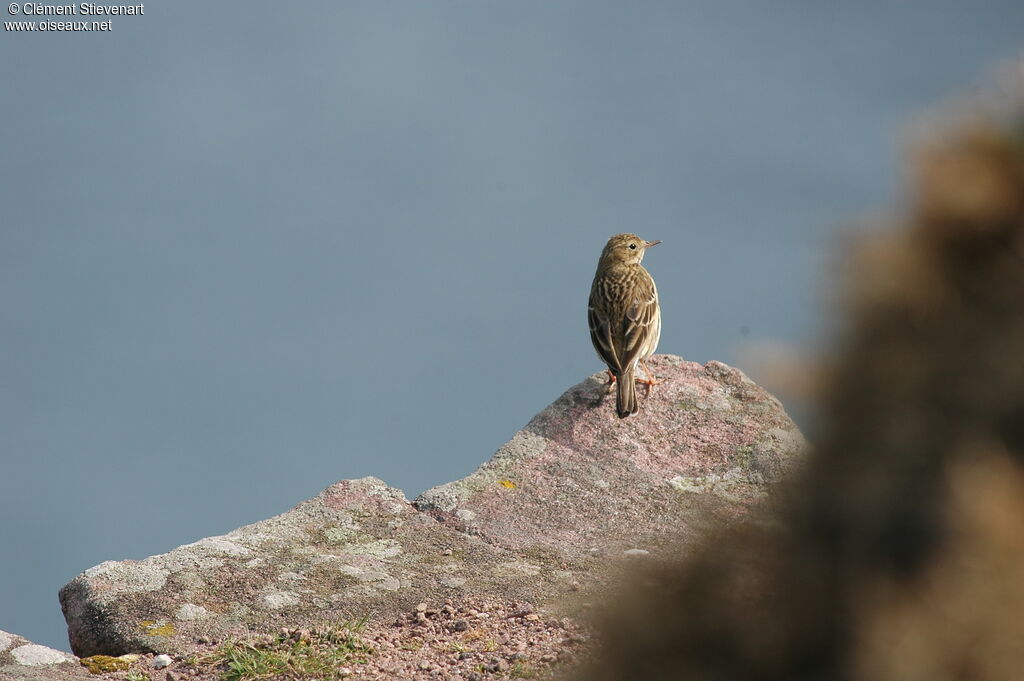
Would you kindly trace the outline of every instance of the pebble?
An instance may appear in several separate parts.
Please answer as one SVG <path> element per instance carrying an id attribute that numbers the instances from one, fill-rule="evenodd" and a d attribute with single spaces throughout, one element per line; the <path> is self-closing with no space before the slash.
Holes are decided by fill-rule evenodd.
<path id="1" fill-rule="evenodd" d="M 152 665 L 154 669 L 161 669 L 168 666 L 173 663 L 173 659 L 168 655 L 164 654 L 160 654 L 153 658 Z"/>
<path id="2" fill-rule="evenodd" d="M 492 658 L 489 662 L 485 667 L 486 670 L 490 672 L 495 672 L 504 671 L 508 667 L 507 663 L 503 660 L 499 658 Z"/>

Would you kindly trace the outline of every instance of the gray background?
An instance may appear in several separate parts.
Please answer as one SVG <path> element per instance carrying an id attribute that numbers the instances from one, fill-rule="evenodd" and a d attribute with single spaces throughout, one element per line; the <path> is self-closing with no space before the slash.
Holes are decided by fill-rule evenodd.
<path id="1" fill-rule="evenodd" d="M 338 479 L 375 474 L 409 494 L 468 473 L 560 392 L 601 367 L 587 340 L 584 307 L 597 255 L 607 237 L 622 230 L 665 241 L 645 261 L 661 288 L 665 321 L 661 349 L 693 359 L 736 362 L 745 343 L 767 340 L 811 348 L 827 325 L 825 286 L 842 230 L 890 201 L 897 177 L 899 143 L 910 121 L 942 99 L 977 88 L 996 59 L 1018 56 L 1024 37 L 1024 2 L 762 2 L 430 1 L 147 3 L 145 17 L 114 17 L 111 33 L 0 35 L 3 115 L 0 140 L 0 628 L 66 649 L 56 591 L 79 571 L 108 559 L 140 558 L 282 512 Z"/>

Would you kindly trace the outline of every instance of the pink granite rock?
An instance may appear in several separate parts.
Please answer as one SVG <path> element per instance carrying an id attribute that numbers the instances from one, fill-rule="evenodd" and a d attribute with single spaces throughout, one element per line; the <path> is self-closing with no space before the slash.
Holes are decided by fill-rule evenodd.
<path id="1" fill-rule="evenodd" d="M 703 366 L 660 355 L 649 362 L 663 382 L 641 406 L 640 413 L 623 420 L 614 416 L 613 399 L 603 399 L 603 374 L 597 374 L 564 393 L 469 477 L 427 491 L 411 505 L 401 492 L 374 478 L 342 481 L 282 515 L 140 561 L 107 562 L 83 572 L 60 591 L 72 649 L 79 655 L 190 651 L 201 640 L 215 640 L 231 634 L 363 616 L 392 617 L 422 601 L 483 596 L 527 600 L 542 606 L 606 578 L 617 562 L 677 550 L 711 521 L 745 515 L 802 451 L 803 439 L 778 402 L 737 370 L 714 361 Z"/>
<path id="2" fill-rule="evenodd" d="M 604 399 L 605 374 L 596 374 L 567 391 L 555 402 L 536 416 L 489 460 L 468 477 L 433 488 L 416 499 L 415 505 L 443 522 L 495 545 L 517 552 L 543 551 L 567 560 L 598 554 L 614 555 L 634 549 L 655 553 L 664 548 L 677 551 L 680 538 L 698 532 L 710 521 L 745 514 L 785 472 L 805 445 L 803 438 L 778 401 L 736 369 L 715 361 L 702 366 L 671 355 L 658 355 L 648 363 L 659 378 L 664 380 L 646 401 L 640 386 L 641 412 L 623 420 L 614 415 L 613 394 Z"/>
<path id="3" fill-rule="evenodd" d="M 440 599 L 478 593 L 503 593 L 514 599 L 537 591 L 535 584 L 524 575 L 509 578 L 503 566 L 515 558 L 475 537 L 454 530 L 417 511 L 399 491 L 374 478 L 341 481 L 284 514 L 139 561 L 106 562 L 83 572 L 61 589 L 60 598 L 73 651 L 80 656 L 142 652 L 182 654 L 196 641 L 219 639 L 232 634 L 380 614 L 390 616 L 406 610 L 425 597 Z"/>

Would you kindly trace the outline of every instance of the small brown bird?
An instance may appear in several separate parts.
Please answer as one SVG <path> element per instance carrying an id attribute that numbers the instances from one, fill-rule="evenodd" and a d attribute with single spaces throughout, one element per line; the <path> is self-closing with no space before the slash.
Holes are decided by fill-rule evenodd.
<path id="1" fill-rule="evenodd" d="M 657 383 L 644 361 L 655 352 L 660 337 L 661 315 L 655 281 L 641 263 L 647 249 L 661 241 L 646 241 L 633 234 L 621 234 L 611 237 L 602 251 L 590 294 L 588 316 L 591 339 L 598 354 L 608 367 L 609 375 L 608 389 L 617 382 L 616 412 L 621 419 L 638 411 L 635 384 L 636 364 L 641 363 L 648 377 L 643 382 L 650 388 Z"/>

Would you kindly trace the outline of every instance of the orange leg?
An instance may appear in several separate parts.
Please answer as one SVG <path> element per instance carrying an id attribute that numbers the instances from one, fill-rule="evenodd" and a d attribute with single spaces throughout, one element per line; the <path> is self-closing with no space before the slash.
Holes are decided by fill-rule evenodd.
<path id="1" fill-rule="evenodd" d="M 661 383 L 665 382 L 667 379 L 658 380 L 647 365 L 645 359 L 641 359 L 640 362 L 647 376 L 646 379 L 637 378 L 636 381 L 647 386 L 646 389 L 646 393 L 649 397 L 654 386 Z"/>

